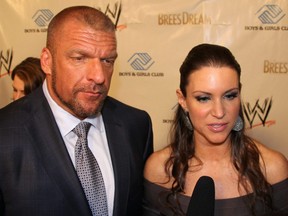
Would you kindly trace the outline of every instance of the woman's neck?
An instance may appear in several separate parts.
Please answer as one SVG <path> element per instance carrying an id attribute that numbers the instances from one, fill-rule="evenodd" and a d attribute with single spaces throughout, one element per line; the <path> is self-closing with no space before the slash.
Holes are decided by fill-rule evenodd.
<path id="1" fill-rule="evenodd" d="M 195 156 L 199 158 L 202 162 L 207 161 L 217 161 L 230 160 L 231 156 L 231 144 L 227 142 L 224 143 L 220 145 L 207 144 L 199 143 L 195 143 Z"/>

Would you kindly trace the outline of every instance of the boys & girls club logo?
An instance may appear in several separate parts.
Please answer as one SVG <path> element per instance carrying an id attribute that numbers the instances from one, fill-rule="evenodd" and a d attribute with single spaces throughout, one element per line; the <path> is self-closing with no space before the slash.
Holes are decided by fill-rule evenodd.
<path id="1" fill-rule="evenodd" d="M 139 52 L 132 54 L 130 58 L 126 61 L 129 65 L 130 70 L 128 71 L 123 72 L 119 72 L 119 76 L 134 77 L 164 77 L 164 73 L 163 72 L 159 72 L 151 71 L 155 62 L 154 60 L 149 53 L 145 52 Z"/>
<path id="2" fill-rule="evenodd" d="M 256 15 L 258 15 L 258 19 L 263 23 L 261 24 L 276 24 L 286 15 L 281 8 L 277 5 L 266 5 L 262 7 L 256 12 Z"/>
<path id="3" fill-rule="evenodd" d="M 39 27 L 37 28 L 30 28 L 24 29 L 25 34 L 26 33 L 45 33 L 47 32 L 47 28 L 50 22 L 54 16 L 54 13 L 49 9 L 39 9 L 33 14 L 32 19 L 34 23 Z M 119 25 L 120 15 L 121 17 L 122 6 L 121 2 L 116 2 L 113 4 L 108 3 L 107 5 L 102 8 L 98 7 L 94 7 L 101 11 L 109 17 L 115 25 L 115 26 L 119 31 L 127 27 L 124 25 Z"/>
<path id="4" fill-rule="evenodd" d="M 129 62 L 131 67 L 135 70 L 136 70 L 140 71 L 147 70 L 154 64 L 154 60 L 152 59 L 148 53 L 136 53 L 132 55 L 132 57 L 127 61 Z"/>
<path id="5" fill-rule="evenodd" d="M 0 51 L 0 78 L 4 77 L 5 75 L 9 75 L 10 70 L 11 72 L 11 68 L 13 57 L 13 50 L 11 49 L 9 49 L 5 51 L 1 50 Z"/>
<path id="6" fill-rule="evenodd" d="M 288 25 L 280 25 L 281 21 L 286 15 L 286 14 L 281 7 L 275 4 L 268 4 L 263 6 L 256 11 L 255 15 L 258 19 L 258 22 L 262 23 L 259 25 L 245 26 L 245 30 L 260 31 L 288 31 Z"/>
<path id="7" fill-rule="evenodd" d="M 33 16 L 32 18 L 36 24 L 40 27 L 44 27 L 48 26 L 48 24 L 53 17 L 55 15 L 48 9 L 41 9 L 37 11 L 36 12 Z"/>
<path id="8" fill-rule="evenodd" d="M 28 28 L 24 29 L 24 32 L 27 33 L 45 33 L 47 32 L 47 28 L 49 23 L 50 22 L 54 15 L 52 11 L 48 9 L 39 9 L 33 14 L 32 19 L 34 23 L 39 27 L 37 28 Z"/>

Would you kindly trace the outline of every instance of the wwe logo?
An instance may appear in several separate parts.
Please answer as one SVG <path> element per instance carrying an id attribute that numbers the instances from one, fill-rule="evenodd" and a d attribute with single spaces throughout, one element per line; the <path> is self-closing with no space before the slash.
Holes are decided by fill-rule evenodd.
<path id="1" fill-rule="evenodd" d="M 154 62 L 151 57 L 150 57 L 148 53 L 136 53 L 127 61 L 132 63 L 129 64 L 131 65 L 133 69 L 138 70 L 147 70 L 152 66 Z"/>
<path id="2" fill-rule="evenodd" d="M 0 52 L 0 77 L 4 76 L 5 75 L 9 74 L 11 68 L 13 57 L 13 50 L 11 49 L 6 51 L 6 56 L 2 50 Z M 2 67 L 4 67 L 5 71 L 5 73 L 2 73 Z"/>
<path id="3" fill-rule="evenodd" d="M 260 14 L 258 17 L 260 21 L 264 24 L 275 24 L 279 22 L 285 15 L 280 7 L 276 5 L 265 5 L 256 12 L 256 14 Z"/>
<path id="4" fill-rule="evenodd" d="M 53 14 L 50 10 L 46 9 L 42 9 L 40 10 L 39 10 L 34 14 L 32 18 L 33 18 L 35 23 L 40 27 L 42 27 L 47 26 L 49 21 L 52 19 L 53 15 Z"/>
<path id="5" fill-rule="evenodd" d="M 263 103 L 262 106 L 260 106 L 259 101 L 259 99 L 258 99 L 253 107 L 250 106 L 250 103 L 245 103 L 243 106 L 244 115 L 245 115 L 249 123 L 250 127 L 251 128 L 252 128 L 256 115 L 260 120 L 262 125 L 265 126 L 266 123 L 270 124 L 270 122 L 267 122 L 267 118 L 271 109 L 272 105 L 272 98 L 266 98 Z"/>
<path id="6" fill-rule="evenodd" d="M 117 27 L 121 13 L 122 8 L 121 3 L 117 2 L 114 5 L 114 9 L 111 8 L 113 7 L 109 5 L 111 4 L 108 4 L 104 12 L 104 14 L 106 14 L 112 21 L 115 25 L 115 27 Z"/>

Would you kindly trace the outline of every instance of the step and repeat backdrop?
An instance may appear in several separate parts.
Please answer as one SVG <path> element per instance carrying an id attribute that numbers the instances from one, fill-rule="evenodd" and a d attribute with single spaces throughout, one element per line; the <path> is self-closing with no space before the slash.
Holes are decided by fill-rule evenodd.
<path id="1" fill-rule="evenodd" d="M 190 49 L 194 46 L 202 42 L 223 45 L 229 48 L 238 60 L 242 68 L 242 96 L 248 133 L 253 137 L 288 156 L 288 101 L 288 0 L 282 0 L 240 0 L 140 0 L 105 0 L 71 0 L 67 1 L 51 0 L 32 0 L 28 2 L 24 0 L 0 0 L 0 108 L 11 102 L 12 90 L 12 84 L 9 72 L 26 57 L 30 56 L 39 57 L 41 50 L 45 45 L 47 26 L 54 15 L 66 7 L 76 5 L 88 5 L 99 9 L 109 16 L 117 26 L 118 48 L 119 57 L 117 61 L 113 77 L 110 95 L 128 104 L 145 110 L 151 115 L 153 123 L 155 150 L 159 149 L 167 145 L 167 138 L 177 100 L 175 92 L 179 84 L 179 67 Z"/>

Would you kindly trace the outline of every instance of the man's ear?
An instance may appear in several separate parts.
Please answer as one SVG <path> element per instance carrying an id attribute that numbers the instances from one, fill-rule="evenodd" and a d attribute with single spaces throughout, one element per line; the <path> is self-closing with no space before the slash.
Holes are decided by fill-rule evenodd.
<path id="1" fill-rule="evenodd" d="M 43 48 L 41 54 L 40 61 L 41 59 L 41 67 L 45 74 L 47 75 L 51 75 L 52 67 L 52 57 L 51 53 L 48 48 Z"/>
<path id="2" fill-rule="evenodd" d="M 187 111 L 187 108 L 186 99 L 183 94 L 181 90 L 179 88 L 178 90 L 177 88 L 176 93 L 178 100 L 178 102 L 184 111 Z"/>

